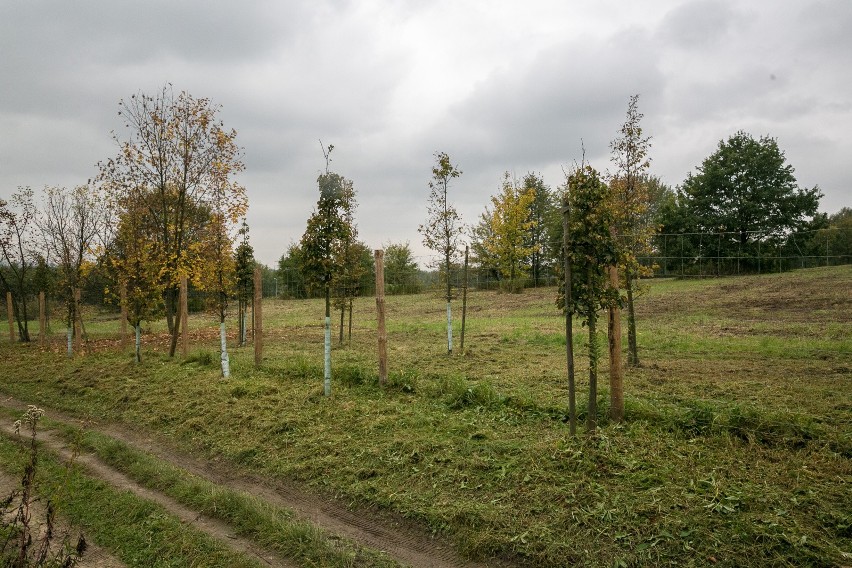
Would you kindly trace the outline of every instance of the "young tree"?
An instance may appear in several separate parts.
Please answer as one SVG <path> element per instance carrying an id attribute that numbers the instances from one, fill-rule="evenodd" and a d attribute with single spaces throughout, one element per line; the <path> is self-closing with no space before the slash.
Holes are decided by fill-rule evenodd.
<path id="1" fill-rule="evenodd" d="M 176 316 L 180 276 L 196 274 L 200 264 L 198 235 L 208 219 L 214 192 L 221 192 L 222 208 L 230 218 L 243 216 L 247 207 L 246 189 L 232 181 L 232 176 L 244 168 L 234 130 L 226 130 L 217 116 L 219 108 L 205 98 L 197 99 L 184 91 L 176 95 L 168 84 L 154 96 L 141 93 L 119 103 L 121 116 L 130 132 L 127 140 L 115 138 L 120 150 L 116 157 L 100 164 L 99 180 L 111 191 L 121 194 L 135 191 L 139 187 L 146 187 L 149 191 L 144 192 L 145 207 L 138 212 L 148 218 L 151 236 L 156 242 L 155 252 L 161 266 L 161 287 L 171 339 L 169 352 L 172 357 L 176 349 L 180 323 Z"/>
<path id="2" fill-rule="evenodd" d="M 618 247 L 612 231 L 614 220 L 612 211 L 610 190 L 601 180 L 597 171 L 587 165 L 577 169 L 568 176 L 564 205 L 567 212 L 567 240 L 571 248 L 567 251 L 571 277 L 571 298 L 566 307 L 568 314 L 578 314 L 588 328 L 589 337 L 588 348 L 590 390 L 587 419 L 587 431 L 594 434 L 597 424 L 597 372 L 600 353 L 597 335 L 597 325 L 598 312 L 618 302 L 617 291 L 609 285 L 608 267 L 614 264 L 618 257 Z"/>
<path id="3" fill-rule="evenodd" d="M 826 216 L 823 226 L 807 235 L 801 240 L 809 254 L 815 257 L 824 257 L 827 264 L 831 263 L 844 264 L 852 262 L 852 208 L 844 207 L 835 213 Z"/>
<path id="4" fill-rule="evenodd" d="M 533 281 L 533 286 L 537 287 L 541 284 L 544 274 L 553 269 L 559 258 L 559 252 L 561 248 L 561 222 L 557 200 L 550 187 L 545 184 L 541 176 L 533 173 L 528 173 L 523 179 L 523 188 L 528 191 L 533 189 L 535 196 L 529 208 L 529 221 L 533 223 L 530 227 L 528 233 L 528 239 L 525 245 L 531 252 L 527 260 Z"/>
<path id="5" fill-rule="evenodd" d="M 49 315 L 51 311 L 50 306 L 50 302 L 55 292 L 59 276 L 56 269 L 49 264 L 44 254 L 37 254 L 31 282 L 31 289 L 35 292 L 43 292 L 45 299 L 45 308 L 43 324 L 44 328 L 40 330 L 40 334 L 46 334 L 50 327 L 50 320 Z"/>
<path id="6" fill-rule="evenodd" d="M 384 250 L 384 267 L 387 289 L 388 294 L 416 293 L 420 291 L 420 284 L 418 280 L 419 270 L 412 253 L 409 242 L 400 243 L 386 243 Z"/>
<path id="7" fill-rule="evenodd" d="M 227 176 L 222 176 L 215 180 L 221 182 L 214 185 L 211 203 L 211 219 L 205 228 L 202 248 L 205 264 L 200 280 L 201 288 L 211 293 L 210 302 L 217 316 L 220 329 L 220 351 L 222 376 L 227 379 L 230 375 L 230 362 L 227 346 L 226 324 L 225 324 L 229 299 L 234 294 L 236 283 L 236 265 L 233 250 L 232 228 L 245 210 L 235 211 L 229 208 L 228 191 Z"/>
<path id="8" fill-rule="evenodd" d="M 337 268 L 335 261 L 342 244 L 349 239 L 350 224 L 345 220 L 354 192 L 353 183 L 338 174 L 328 171 L 328 157 L 334 146 L 330 145 L 327 151 L 323 148 L 326 159 L 326 172 L 317 178 L 320 196 L 314 211 L 308 220 L 306 229 L 300 243 L 303 261 L 302 268 L 305 279 L 312 285 L 322 286 L 325 296 L 324 394 L 328 397 L 331 393 L 331 293 L 332 279 Z"/>
<path id="9" fill-rule="evenodd" d="M 298 243 L 291 243 L 288 247 L 286 252 L 279 258 L 277 273 L 279 294 L 287 298 L 292 298 L 303 299 L 309 297 L 310 291 L 308 287 L 309 283 L 304 276 L 304 257 L 301 247 Z"/>
<path id="10" fill-rule="evenodd" d="M 358 240 L 358 231 L 354 216 L 355 210 L 357 206 L 354 188 L 349 184 L 345 197 L 346 205 L 342 214 L 343 220 L 347 225 L 346 238 L 341 240 L 335 252 L 335 264 L 338 268 L 333 275 L 331 286 L 334 296 L 334 307 L 340 310 L 339 344 L 343 344 L 344 338 L 344 323 L 346 310 L 349 309 L 350 320 L 349 325 L 351 340 L 351 326 L 352 306 L 354 299 L 360 292 L 361 279 L 369 269 L 372 259 L 369 249 Z M 363 263 L 366 255 L 367 266 Z"/>
<path id="11" fill-rule="evenodd" d="M 44 202 L 42 210 L 35 220 L 41 232 L 44 248 L 48 255 L 48 261 L 52 261 L 57 266 L 60 276 L 59 284 L 66 307 L 66 313 L 68 356 L 72 355 L 72 336 L 75 322 L 80 316 L 75 298 L 75 290 L 83 287 L 87 264 L 91 265 L 95 260 L 95 249 L 98 239 L 104 235 L 106 212 L 103 200 L 91 185 L 83 185 L 70 190 L 59 187 L 49 187 L 45 189 Z"/>
<path id="12" fill-rule="evenodd" d="M 20 342 L 29 342 L 27 300 L 31 293 L 30 284 L 30 272 L 33 267 L 35 256 L 33 249 L 33 233 L 37 211 L 33 203 L 33 190 L 28 187 L 19 187 L 17 192 L 12 195 L 9 203 L 0 199 L 0 253 L 5 264 L 5 270 L 0 270 L 0 282 L 4 290 L 12 293 L 14 315 L 18 329 Z"/>
<path id="13" fill-rule="evenodd" d="M 458 260 L 460 253 L 464 228 L 457 210 L 448 200 L 448 191 L 451 179 L 458 178 L 462 173 L 452 162 L 446 153 L 435 153 L 436 164 L 432 169 L 432 179 L 428 184 L 430 191 L 427 204 L 427 222 L 417 229 L 423 236 L 423 243 L 426 247 L 439 253 L 441 258 L 440 262 L 445 272 L 446 282 L 447 322 L 447 336 L 448 354 L 452 354 L 452 317 L 451 308 L 452 292 L 450 274 L 452 263 Z"/>
<path id="14" fill-rule="evenodd" d="M 640 122 L 644 115 L 638 111 L 638 94 L 630 97 L 625 121 L 621 127 L 619 136 L 611 142 L 612 161 L 616 167 L 616 173 L 610 181 L 614 206 L 615 230 L 621 238 L 619 261 L 627 297 L 628 325 L 628 365 L 639 366 L 634 300 L 638 277 L 649 271 L 639 262 L 639 257 L 650 253 L 652 239 L 657 228 L 648 222 L 647 213 L 650 207 L 648 188 L 645 182 L 650 162 L 648 151 L 650 147 L 650 137 L 644 136 Z"/>
<path id="15" fill-rule="evenodd" d="M 492 223 L 494 212 L 490 206 L 486 205 L 484 211 L 480 214 L 478 223 L 470 228 L 470 240 L 471 238 L 470 250 L 472 250 L 474 261 L 480 271 L 485 273 L 490 278 L 500 280 L 499 259 L 485 244 L 494 241 L 496 237 Z"/>
<path id="16" fill-rule="evenodd" d="M 490 233 L 482 245 L 489 256 L 495 260 L 500 274 L 504 278 L 508 278 L 508 289 L 512 291 L 521 291 L 523 286 L 516 281 L 526 275 L 525 259 L 538 252 L 538 244 L 530 244 L 531 238 L 530 232 L 536 225 L 536 221 L 530 218 L 530 208 L 535 199 L 535 187 L 521 187 L 511 178 L 510 173 L 505 172 L 500 194 L 491 197 L 493 208 L 490 215 Z"/>
<path id="17" fill-rule="evenodd" d="M 135 337 L 134 348 L 134 358 L 137 363 L 141 363 L 141 325 L 143 321 L 149 321 L 162 314 L 162 295 L 159 285 L 159 259 L 155 251 L 155 242 L 150 238 L 148 220 L 145 214 L 148 188 L 138 187 L 132 190 L 113 194 L 119 196 L 118 200 L 110 203 L 110 208 L 121 215 L 116 214 L 117 225 L 107 224 L 115 230 L 108 239 L 103 261 L 112 275 L 118 289 L 111 292 L 113 296 L 121 297 L 120 289 L 125 289 L 124 299 L 128 322 L 134 330 Z"/>
<path id="18" fill-rule="evenodd" d="M 332 286 L 334 293 L 334 307 L 340 310 L 339 344 L 343 344 L 344 338 L 344 325 L 345 317 L 348 310 L 348 337 L 351 342 L 353 304 L 356 297 L 360 296 L 363 289 L 369 282 L 373 276 L 372 256 L 369 247 L 361 241 L 355 240 L 343 244 L 337 261 L 338 270 L 333 277 Z M 356 230 L 354 224 L 352 230 Z"/>
<path id="19" fill-rule="evenodd" d="M 679 202 L 685 209 L 685 217 L 694 222 L 693 232 L 720 234 L 719 255 L 730 256 L 746 249 L 751 240 L 766 239 L 768 234 L 778 238 L 799 228 L 815 215 L 822 195 L 818 187 L 801 188 L 797 185 L 793 167 L 786 163 L 786 157 L 774 138 L 766 137 L 755 139 L 749 134 L 739 131 L 726 141 L 720 141 L 717 150 L 704 161 L 695 174 L 690 173 L 680 189 Z"/>
<path id="20" fill-rule="evenodd" d="M 240 346 L 244 346 L 246 342 L 247 327 L 246 322 L 248 307 L 252 300 L 254 285 L 253 281 L 255 262 L 253 248 L 249 241 L 249 228 L 244 219 L 239 232 L 240 241 L 235 251 L 234 259 L 235 261 L 236 293 L 238 304 L 239 342 Z"/>

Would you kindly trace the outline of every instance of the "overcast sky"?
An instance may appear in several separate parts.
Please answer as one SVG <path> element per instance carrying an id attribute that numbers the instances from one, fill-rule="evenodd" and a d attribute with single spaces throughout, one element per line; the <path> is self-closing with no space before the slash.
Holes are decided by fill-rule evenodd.
<path id="1" fill-rule="evenodd" d="M 79 185 L 95 175 L 95 163 L 117 154 L 111 132 L 127 136 L 117 115 L 119 100 L 140 92 L 154 94 L 167 83 L 218 104 L 225 127 L 237 129 L 247 168 L 237 179 L 248 188 L 252 242 L 259 260 L 273 266 L 290 243 L 299 239 L 318 196 L 316 177 L 325 166 L 318 139 L 334 146 L 332 169 L 354 181 L 359 205 L 356 218 L 362 239 L 374 249 L 390 241 L 409 241 L 420 262 L 429 260 L 416 227 L 424 221 L 434 152 L 445 151 L 464 173 L 450 189 L 464 222 L 475 222 L 507 170 L 520 177 L 530 171 L 541 173 L 551 188 L 563 183 L 563 170 L 581 158 L 581 139 L 589 162 L 602 172 L 610 168 L 609 143 L 623 123 L 629 96 L 638 92 L 645 132 L 652 137 L 651 172 L 675 187 L 725 139 L 739 130 L 776 137 L 802 186 L 819 185 L 823 192 L 822 211 L 833 212 L 852 203 L 852 1 L 736 0 L 640 1 L 492 0 L 304 1 L 242 0 L 238 2 L 182 1 L 0 0 L 0 198 L 7 198 L 18 186 Z"/>

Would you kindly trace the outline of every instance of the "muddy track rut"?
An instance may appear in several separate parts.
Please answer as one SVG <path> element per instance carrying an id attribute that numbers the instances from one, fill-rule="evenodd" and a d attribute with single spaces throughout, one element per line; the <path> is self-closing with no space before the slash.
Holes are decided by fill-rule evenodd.
<path id="1" fill-rule="evenodd" d="M 274 506 L 291 510 L 298 519 L 307 521 L 331 534 L 349 539 L 360 545 L 382 551 L 399 563 L 417 568 L 447 568 L 505 566 L 503 562 L 477 563 L 461 559 L 448 543 L 403 518 L 367 510 L 351 510 L 336 502 L 310 493 L 295 484 L 263 479 L 179 452 L 162 441 L 119 424 L 83 420 L 53 409 L 45 408 L 47 418 L 79 428 L 104 434 L 217 485 L 252 495 Z M 212 535 L 232 548 L 256 557 L 265 564 L 277 566 L 297 566 L 293 563 L 261 548 L 251 541 L 237 536 L 225 523 L 203 516 L 168 497 L 144 487 L 89 454 L 81 454 L 75 459 L 97 476 L 120 488 L 127 489 L 160 504 L 183 520 Z M 40 431 L 39 440 L 64 457 L 72 455 L 66 445 L 48 431 Z M 4 395 L 0 400 L 0 405 L 19 412 L 26 409 L 25 403 Z"/>

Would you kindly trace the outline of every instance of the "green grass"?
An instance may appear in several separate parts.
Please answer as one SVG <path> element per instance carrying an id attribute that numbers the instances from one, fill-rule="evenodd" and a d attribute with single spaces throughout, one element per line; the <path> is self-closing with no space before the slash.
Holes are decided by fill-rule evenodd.
<path id="1" fill-rule="evenodd" d="M 749 566 L 844 565 L 852 551 L 852 412 L 850 336 L 852 268 L 841 267 L 732 279 L 651 282 L 637 303 L 642 366 L 626 373 L 627 422 L 603 425 L 599 438 L 569 438 L 565 421 L 566 392 L 563 320 L 554 307 L 555 289 L 526 290 L 524 294 L 470 293 L 465 355 L 446 356 L 443 304 L 431 295 L 387 298 L 391 386 L 380 390 L 376 380 L 375 305 L 369 298 L 356 302 L 353 344 L 333 349 L 333 397 L 322 397 L 322 307 L 320 301 L 270 301 L 263 306 L 267 327 L 264 367 L 254 370 L 251 347 L 232 351 L 233 378 L 223 381 L 217 369 L 215 322 L 209 321 L 209 337 L 194 348 L 214 354 L 212 366 L 199 357 L 183 364 L 164 355 L 157 335 L 147 335 L 143 365 L 133 365 L 127 352 L 107 349 L 70 361 L 32 346 L 0 346 L 0 374 L 16 377 L 0 389 L 24 400 L 123 423 L 173 439 L 178 446 L 262 475 L 296 480 L 344 501 L 372 505 L 407 516 L 452 539 L 458 551 L 471 558 L 498 557 L 529 566 L 635 566 L 659 564 Z M 580 413 L 586 408 L 585 328 L 576 327 Z M 599 406 L 608 406 L 605 360 Z M 194 329 L 206 329 L 196 316 Z"/>
<path id="2" fill-rule="evenodd" d="M 43 499 L 51 499 L 60 515 L 68 520 L 88 538 L 95 541 L 128 566 L 150 567 L 213 566 L 256 567 L 261 566 L 255 560 L 234 552 L 212 538 L 186 525 L 157 505 L 139 498 L 127 491 L 121 491 L 85 474 L 77 467 L 67 467 L 49 454 L 41 451 L 36 481 L 38 494 Z M 0 462 L 4 471 L 16 474 L 23 470 L 27 450 L 19 443 L 0 435 Z"/>

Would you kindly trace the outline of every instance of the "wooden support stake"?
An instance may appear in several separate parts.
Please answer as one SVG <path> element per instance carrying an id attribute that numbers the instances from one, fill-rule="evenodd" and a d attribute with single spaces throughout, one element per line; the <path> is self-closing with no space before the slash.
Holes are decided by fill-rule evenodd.
<path id="1" fill-rule="evenodd" d="M 188 356 L 188 280 L 186 276 L 182 276 L 180 283 L 180 316 L 181 338 L 181 354 L 185 360 Z"/>
<path id="2" fill-rule="evenodd" d="M 609 322 L 608 329 L 610 372 L 610 418 L 615 422 L 619 422 L 624 419 L 623 369 L 621 359 L 621 321 L 620 308 L 614 306 L 609 309 Z M 616 266 L 611 266 L 609 270 L 610 286 L 617 291 L 619 285 L 618 270 Z"/>
<path id="3" fill-rule="evenodd" d="M 74 332 L 74 352 L 78 354 L 82 354 L 82 332 L 80 308 L 81 300 L 81 291 L 79 288 L 75 288 L 73 293 L 74 311 L 74 320 L 73 324 Z"/>
<path id="4" fill-rule="evenodd" d="M 7 291 L 6 297 L 7 303 L 7 309 L 9 329 L 10 342 L 15 343 L 14 317 L 14 311 L 13 304 L 12 295 L 11 291 Z"/>
<path id="5" fill-rule="evenodd" d="M 262 300 L 262 278 L 261 269 L 259 266 L 254 269 L 254 287 L 253 310 L 253 328 L 252 332 L 254 344 L 254 349 L 255 367 L 259 368 L 262 362 L 263 351 Z"/>
<path id="6" fill-rule="evenodd" d="M 39 342 L 42 347 L 46 344 L 47 334 L 46 304 L 44 291 L 40 291 L 38 296 L 39 306 Z"/>
<path id="7" fill-rule="evenodd" d="M 127 295 L 127 287 L 126 283 L 122 283 L 120 291 L 121 319 L 120 326 L 120 340 L 122 348 L 126 348 L 129 339 L 128 332 L 128 318 Z"/>
<path id="8" fill-rule="evenodd" d="M 385 320 L 385 289 L 383 259 L 384 251 L 378 248 L 375 252 L 376 295 L 377 317 L 378 354 L 379 362 L 379 384 L 382 386 L 386 385 L 388 373 L 387 352 L 387 336 Z"/>

